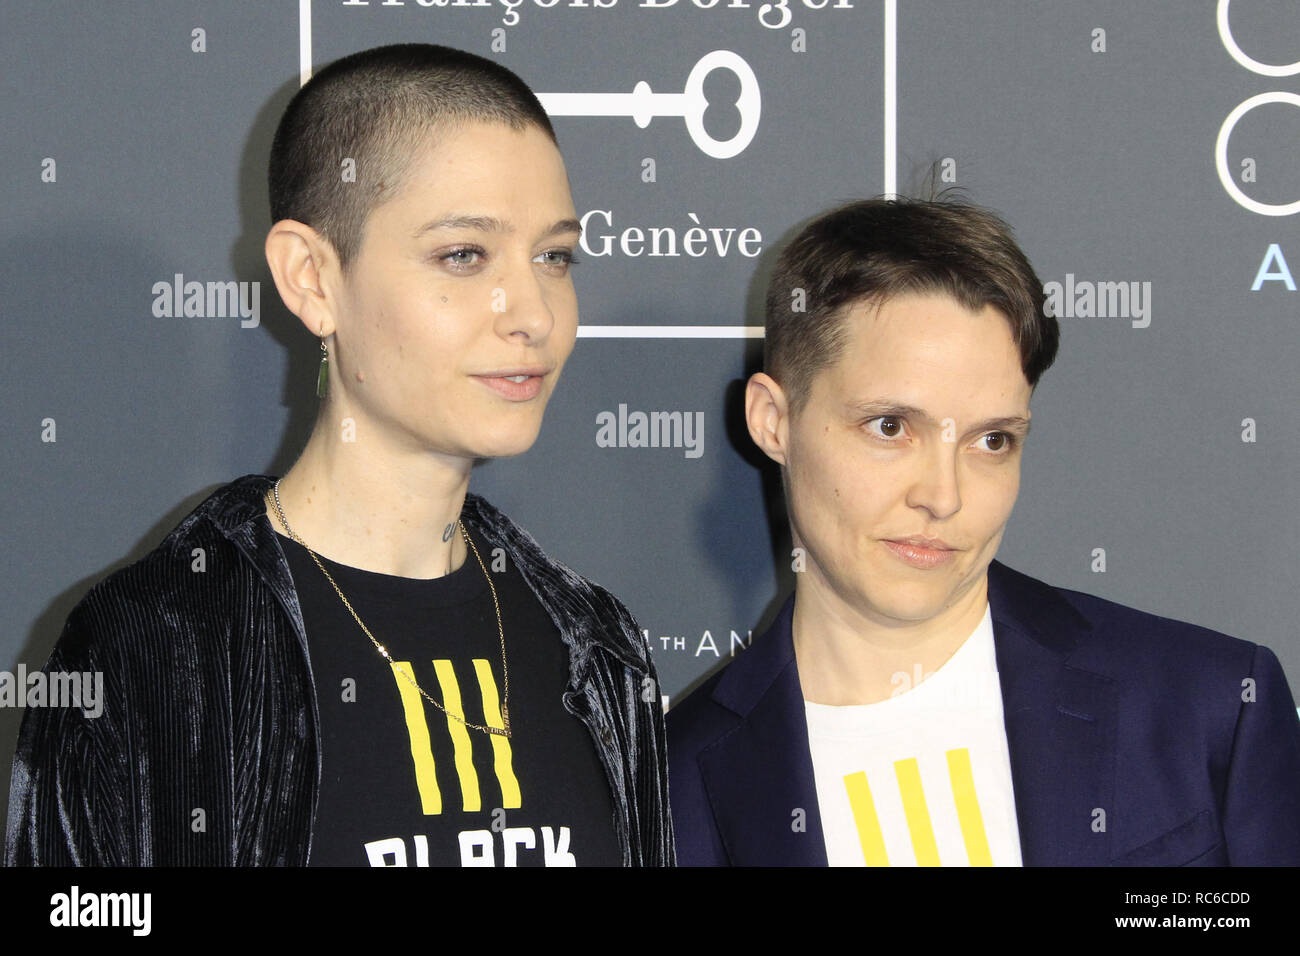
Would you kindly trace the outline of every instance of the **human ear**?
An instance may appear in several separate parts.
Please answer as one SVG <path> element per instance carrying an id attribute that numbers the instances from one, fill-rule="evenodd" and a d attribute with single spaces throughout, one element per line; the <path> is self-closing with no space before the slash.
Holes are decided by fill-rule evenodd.
<path id="1" fill-rule="evenodd" d="M 745 398 L 745 416 L 749 432 L 754 443 L 770 458 L 782 466 L 786 465 L 789 411 L 787 398 L 781 386 L 767 374 L 760 372 L 751 376 L 746 385 Z"/>
<path id="2" fill-rule="evenodd" d="M 265 253 L 276 287 L 286 307 L 302 321 L 312 335 L 323 338 L 333 333 L 335 326 L 333 309 L 334 299 L 327 275 L 338 270 L 337 257 L 328 241 L 313 228 L 295 220 L 284 219 L 273 224 L 266 238 Z"/>

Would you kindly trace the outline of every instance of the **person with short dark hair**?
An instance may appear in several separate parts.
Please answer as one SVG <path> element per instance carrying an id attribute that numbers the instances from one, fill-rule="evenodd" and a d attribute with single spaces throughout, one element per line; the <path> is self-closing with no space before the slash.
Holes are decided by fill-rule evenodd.
<path id="1" fill-rule="evenodd" d="M 271 227 L 265 253 L 282 300 L 320 342 L 318 421 L 299 459 L 282 478 L 248 475 L 214 491 L 147 557 L 98 583 L 73 611 L 46 670 L 101 671 L 106 679 L 102 715 L 61 708 L 27 711 L 14 764 L 7 848 L 9 864 L 176 865 L 668 865 L 673 861 L 662 716 L 655 669 L 635 620 L 612 595 L 549 558 L 530 536 L 468 488 L 474 460 L 521 454 L 534 444 L 546 405 L 577 337 L 577 307 L 570 271 L 580 231 L 555 135 L 538 100 L 516 75 L 486 59 L 435 45 L 377 47 L 324 68 L 293 97 L 275 135 L 270 164 Z"/>
<path id="2" fill-rule="evenodd" d="M 1260 865 L 1300 863 L 1300 720 L 1279 660 L 1267 648 L 1034 580 L 993 560 L 1018 493 L 1033 390 L 1057 353 L 1058 323 L 1043 310 L 1043 287 L 1003 220 L 968 203 L 873 199 L 834 209 L 805 226 L 781 253 L 766 297 L 765 367 L 747 382 L 745 414 L 753 442 L 780 467 L 794 545 L 795 592 L 765 635 L 668 713 L 670 776 L 678 862 L 685 865 Z"/>

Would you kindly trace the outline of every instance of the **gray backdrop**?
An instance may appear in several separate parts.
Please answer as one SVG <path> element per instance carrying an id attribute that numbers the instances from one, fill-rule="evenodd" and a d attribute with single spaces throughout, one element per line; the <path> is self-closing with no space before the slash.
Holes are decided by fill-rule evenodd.
<path id="1" fill-rule="evenodd" d="M 0 306 L 6 549 L 2 669 L 42 665 L 72 605 L 103 575 L 141 556 L 215 486 L 247 472 L 284 473 L 312 426 L 318 345 L 280 304 L 263 261 L 268 141 L 304 67 L 383 42 L 430 40 L 498 58 L 541 92 L 683 92 L 692 67 L 713 50 L 732 50 L 754 74 L 762 104 L 752 141 L 729 159 L 708 155 L 680 118 L 555 117 L 588 247 L 575 273 L 585 329 L 532 452 L 478 468 L 472 485 L 535 534 L 550 553 L 619 594 L 648 632 L 667 694 L 676 697 L 757 633 L 792 587 L 787 536 L 769 522 L 772 486 L 739 422 L 739 382 L 757 366 L 762 282 L 778 243 L 804 218 L 839 200 L 923 188 L 931 175 L 1009 218 L 1046 283 L 1123 282 L 1139 294 L 1114 316 L 1063 315 L 1061 356 L 1038 389 L 1020 497 L 999 558 L 1039 578 L 1270 645 L 1300 686 L 1300 540 L 1297 348 L 1299 165 L 1300 17 L 1295 0 L 952 2 L 857 0 L 527 0 L 523 2 L 164 0 L 6 0 L 0 50 L 4 70 Z M 627 409 L 703 413 L 700 449 L 597 447 L 597 415 Z M 260 310 L 252 317 L 158 317 L 152 288 L 182 280 L 257 282 Z M 706 80 L 708 135 L 726 141 L 742 126 L 726 99 L 741 88 L 736 76 L 717 70 Z M 618 241 L 627 228 L 672 227 L 679 255 L 627 256 Z M 681 240 L 696 225 L 737 230 L 724 254 L 683 255 Z M 11 754 L 22 710 L 0 710 L 0 749 Z"/>

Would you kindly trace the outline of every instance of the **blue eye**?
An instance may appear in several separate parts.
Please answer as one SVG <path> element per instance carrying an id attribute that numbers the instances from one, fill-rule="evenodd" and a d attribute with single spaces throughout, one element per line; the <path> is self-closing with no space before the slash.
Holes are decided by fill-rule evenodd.
<path id="1" fill-rule="evenodd" d="M 561 274 L 567 271 L 570 266 L 577 264 L 579 260 L 568 249 L 554 249 L 539 254 L 534 260 Z"/>
<path id="2" fill-rule="evenodd" d="M 454 249 L 439 256 L 439 261 L 446 263 L 455 271 L 464 271 L 472 268 L 480 264 L 480 260 L 485 254 L 483 249 L 473 246 L 467 246 Z"/>

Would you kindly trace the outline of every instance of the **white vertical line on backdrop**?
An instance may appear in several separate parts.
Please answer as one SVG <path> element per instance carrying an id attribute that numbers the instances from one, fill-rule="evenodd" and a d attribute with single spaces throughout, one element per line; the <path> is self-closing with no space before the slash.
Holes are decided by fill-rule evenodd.
<path id="1" fill-rule="evenodd" d="M 306 84 L 311 77 L 312 73 L 311 40 L 311 0 L 299 0 L 299 45 L 300 67 L 300 87 Z"/>
<path id="2" fill-rule="evenodd" d="M 896 56 L 897 34 L 897 0 L 884 0 L 884 193 L 887 198 L 894 198 L 897 193 L 897 66 Z"/>

